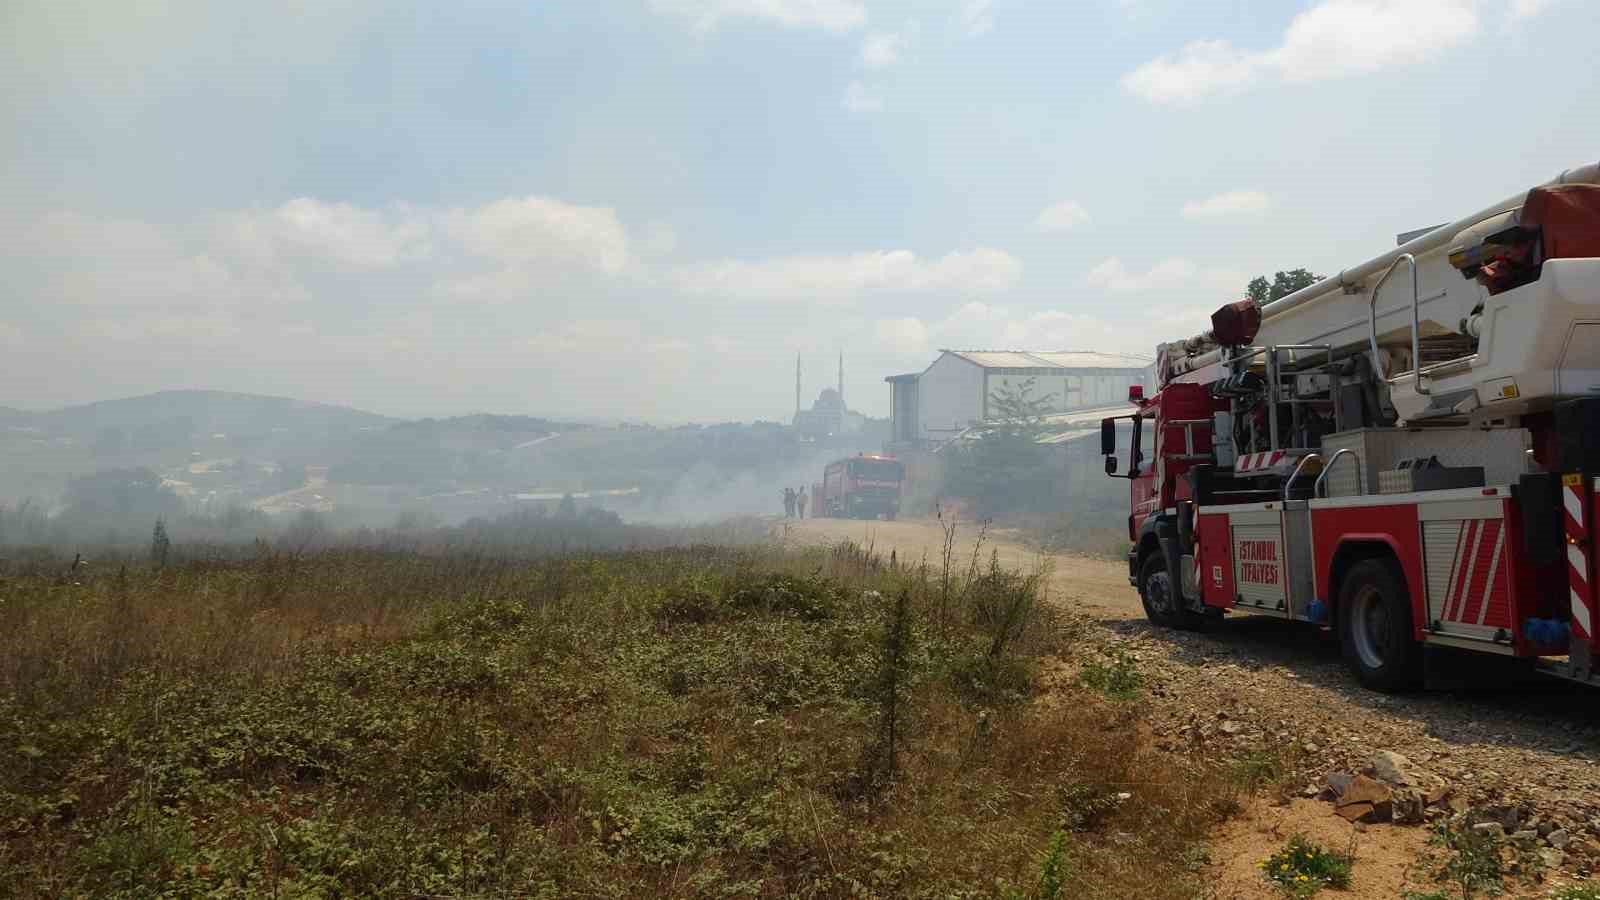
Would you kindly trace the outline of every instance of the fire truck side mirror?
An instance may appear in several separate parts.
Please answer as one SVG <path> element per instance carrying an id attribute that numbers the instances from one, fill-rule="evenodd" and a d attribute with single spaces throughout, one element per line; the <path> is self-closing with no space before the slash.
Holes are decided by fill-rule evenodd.
<path id="1" fill-rule="evenodd" d="M 1105 474 L 1110 475 L 1115 475 L 1118 470 L 1118 458 L 1114 455 L 1109 455 L 1105 457 Z"/>
<path id="2" fill-rule="evenodd" d="M 1114 458 L 1116 451 L 1116 427 L 1114 418 L 1106 418 L 1101 421 L 1101 455 Z M 1108 472 L 1114 471 L 1108 468 Z"/>

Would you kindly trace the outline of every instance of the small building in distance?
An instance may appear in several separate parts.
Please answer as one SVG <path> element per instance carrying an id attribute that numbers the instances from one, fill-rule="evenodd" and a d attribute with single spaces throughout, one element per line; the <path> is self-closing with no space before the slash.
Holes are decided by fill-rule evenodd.
<path id="1" fill-rule="evenodd" d="M 972 427 L 992 419 L 991 398 L 997 390 L 1033 379 L 1031 398 L 1045 400 L 1050 413 L 1066 413 L 1125 403 L 1130 385 L 1150 387 L 1152 360 L 1139 356 L 1093 351 L 1010 351 L 946 349 L 923 372 L 886 377 L 891 389 L 891 438 L 886 448 L 889 452 L 934 449 Z"/>

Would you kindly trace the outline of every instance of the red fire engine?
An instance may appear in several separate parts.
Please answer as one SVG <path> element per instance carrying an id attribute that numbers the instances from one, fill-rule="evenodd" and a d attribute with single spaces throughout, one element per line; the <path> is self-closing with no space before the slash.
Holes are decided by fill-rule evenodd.
<path id="1" fill-rule="evenodd" d="M 881 516 L 892 521 L 898 513 L 905 470 L 902 462 L 892 457 L 864 454 L 831 462 L 825 468 L 823 481 L 813 486 L 814 515 L 829 517 L 876 518 Z"/>
<path id="2" fill-rule="evenodd" d="M 1600 166 L 1587 165 L 1465 218 L 1404 240 L 1397 248 L 1268 304 L 1237 301 L 1215 312 L 1211 331 L 1157 348 L 1158 390 L 1129 392 L 1137 411 L 1101 423 L 1107 474 L 1130 479 L 1129 575 L 1153 624 L 1196 628 L 1231 611 L 1318 623 L 1338 634 L 1346 660 L 1365 685 L 1383 691 L 1417 685 L 1428 647 L 1527 658 L 1552 674 L 1599 684 L 1595 561 L 1600 545 L 1595 476 L 1600 473 Z"/>

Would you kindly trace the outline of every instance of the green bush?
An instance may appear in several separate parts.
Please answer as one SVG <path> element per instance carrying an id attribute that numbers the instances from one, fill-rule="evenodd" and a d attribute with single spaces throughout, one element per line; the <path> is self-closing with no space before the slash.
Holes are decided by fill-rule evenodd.
<path id="1" fill-rule="evenodd" d="M 1354 860 L 1353 854 L 1336 852 L 1323 847 L 1301 835 L 1294 835 L 1285 846 L 1260 864 L 1264 877 L 1287 895 L 1297 898 L 1309 897 L 1325 887 L 1344 888 L 1349 886 Z"/>
<path id="2" fill-rule="evenodd" d="M 1126 700 L 1137 696 L 1143 684 L 1143 677 L 1137 667 L 1137 661 L 1122 647 L 1109 647 L 1100 651 L 1103 658 L 1086 660 L 1081 666 L 1080 682 L 1114 700 Z"/>

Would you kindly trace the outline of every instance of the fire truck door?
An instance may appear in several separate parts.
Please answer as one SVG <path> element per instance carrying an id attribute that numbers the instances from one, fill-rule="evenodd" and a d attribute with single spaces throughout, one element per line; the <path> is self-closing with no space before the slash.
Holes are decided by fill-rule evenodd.
<path id="1" fill-rule="evenodd" d="M 1491 641 L 1511 628 L 1510 585 L 1502 504 L 1492 500 L 1471 500 L 1421 504 L 1418 511 L 1422 533 L 1426 584 L 1428 629 L 1434 633 L 1469 639 Z"/>
<path id="2" fill-rule="evenodd" d="M 1282 513 L 1277 509 L 1263 508 L 1229 513 L 1236 606 L 1243 611 L 1280 615 L 1287 615 L 1287 580 L 1285 566 Z"/>

